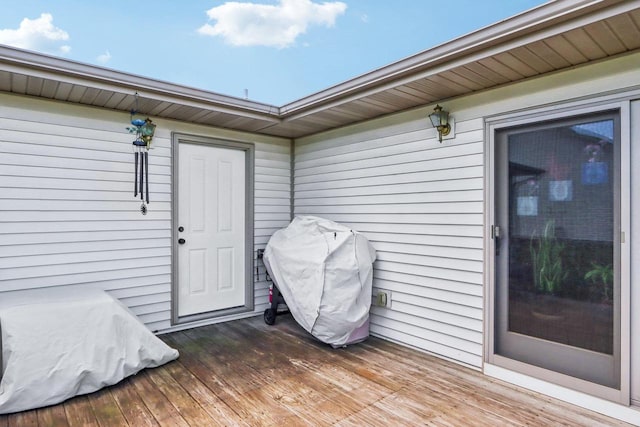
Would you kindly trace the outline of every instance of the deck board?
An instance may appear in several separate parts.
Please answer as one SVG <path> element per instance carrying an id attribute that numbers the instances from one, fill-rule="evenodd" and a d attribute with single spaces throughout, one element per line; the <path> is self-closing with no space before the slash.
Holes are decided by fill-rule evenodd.
<path id="1" fill-rule="evenodd" d="M 146 370 L 116 385 L 86 396 L 79 396 L 59 405 L 0 417 L 0 427 L 47 426 L 275 426 L 283 425 L 334 426 L 518 426 L 622 426 L 626 424 L 601 415 L 491 378 L 471 369 L 386 341 L 374 338 L 346 348 L 334 349 L 317 341 L 298 326 L 289 315 L 278 317 L 276 325 L 267 327 L 260 317 L 162 335 L 163 340 L 180 351 L 180 359 L 159 368 Z"/>

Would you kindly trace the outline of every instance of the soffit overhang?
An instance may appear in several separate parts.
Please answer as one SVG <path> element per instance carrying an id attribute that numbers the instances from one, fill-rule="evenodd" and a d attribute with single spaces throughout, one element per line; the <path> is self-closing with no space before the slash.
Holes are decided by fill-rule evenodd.
<path id="1" fill-rule="evenodd" d="M 136 106 L 135 92 L 139 94 L 138 111 L 150 116 L 241 131 L 295 139 L 382 116 L 525 80 L 640 50 L 640 0 L 561 0 L 549 3 L 314 94 L 280 107 L 157 80 L 0 45 L 0 91 L 127 112 Z"/>

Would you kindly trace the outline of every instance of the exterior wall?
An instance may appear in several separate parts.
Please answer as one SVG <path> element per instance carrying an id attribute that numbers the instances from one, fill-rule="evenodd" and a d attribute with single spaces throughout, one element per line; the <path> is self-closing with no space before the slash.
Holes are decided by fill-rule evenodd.
<path id="1" fill-rule="evenodd" d="M 70 292 L 79 287 L 95 287 L 107 290 L 131 308 L 152 331 L 162 330 L 170 327 L 171 286 L 171 132 L 178 132 L 255 143 L 255 247 L 263 247 L 272 232 L 288 223 L 290 207 L 290 144 L 288 140 L 257 136 L 162 120 L 153 121 L 158 125 L 150 156 L 150 212 L 144 217 L 139 211 L 140 201 L 133 198 L 133 158 L 131 146 L 132 136 L 127 133 L 128 114 L 0 94 L 0 252 L 0 299 L 3 292 L 58 286 L 68 287 Z M 262 273 L 255 289 L 255 312 L 261 312 L 266 305 L 268 286 Z"/>
<path id="2" fill-rule="evenodd" d="M 637 54 L 441 103 L 451 112 L 456 121 L 454 138 L 439 143 L 427 117 L 433 106 L 415 110 L 297 140 L 295 151 L 294 192 L 295 214 L 314 214 L 344 223 L 366 234 L 378 251 L 378 259 L 374 266 L 374 289 L 391 290 L 391 308 L 372 307 L 371 332 L 375 335 L 425 350 L 480 369 L 483 361 L 484 272 L 487 267 L 484 257 L 485 172 L 485 117 L 547 106 L 551 108 L 568 100 L 575 100 L 620 89 L 640 86 L 637 66 L 640 56 Z"/>
<path id="3" fill-rule="evenodd" d="M 391 309 L 372 307 L 371 332 L 376 335 L 436 353 L 473 366 L 480 366 L 482 361 L 483 187 L 483 124 L 481 119 L 459 121 L 456 125 L 456 139 L 439 144 L 424 112 L 420 111 L 387 118 L 373 123 L 299 141 L 296 145 L 295 176 L 295 214 L 314 214 L 340 222 L 364 233 L 377 249 L 377 260 L 374 266 L 374 294 L 377 289 L 391 290 Z"/>

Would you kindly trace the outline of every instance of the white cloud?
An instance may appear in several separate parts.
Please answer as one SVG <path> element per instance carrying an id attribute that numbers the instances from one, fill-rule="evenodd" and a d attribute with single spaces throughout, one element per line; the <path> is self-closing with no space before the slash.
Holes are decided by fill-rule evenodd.
<path id="1" fill-rule="evenodd" d="M 51 53 L 60 53 L 65 54 L 70 52 L 71 46 L 62 43 L 70 38 L 67 32 L 53 25 L 53 16 L 48 13 L 42 13 L 39 18 L 34 19 L 24 18 L 20 24 L 19 29 L 0 29 L 0 43 L 20 48 Z"/>
<path id="2" fill-rule="evenodd" d="M 200 34 L 212 36 L 222 36 L 226 42 L 236 46 L 264 46 L 282 48 L 291 46 L 299 35 L 304 34 L 310 25 L 322 25 L 326 27 L 332 27 L 337 17 L 345 12 L 347 5 L 342 2 L 326 2 L 319 4 L 309 0 L 279 0 L 278 4 L 273 5 L 233 2 L 228 2 L 206 11 L 210 20 L 216 21 L 213 25 L 206 24 L 197 30 Z"/>
<path id="3" fill-rule="evenodd" d="M 112 56 L 111 55 L 109 51 L 108 50 L 104 53 L 100 55 L 96 58 L 97 62 L 102 63 L 100 64 L 105 64 L 109 62 Z"/>

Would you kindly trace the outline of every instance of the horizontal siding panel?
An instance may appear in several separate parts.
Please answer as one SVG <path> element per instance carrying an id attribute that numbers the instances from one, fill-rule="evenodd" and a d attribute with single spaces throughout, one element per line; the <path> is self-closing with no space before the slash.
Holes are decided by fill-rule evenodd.
<path id="1" fill-rule="evenodd" d="M 432 289 L 436 289 L 459 294 L 463 294 L 475 296 L 482 296 L 482 285 L 457 281 L 453 277 L 445 278 L 438 278 L 388 270 L 374 269 L 374 283 L 378 283 L 379 281 L 400 283 L 411 289 L 414 295 L 423 295 L 423 292 L 427 292 Z"/>
<path id="2" fill-rule="evenodd" d="M 378 252 L 401 254 L 429 256 L 460 260 L 466 260 L 478 262 L 482 263 L 482 249 L 470 249 L 462 247 L 448 246 L 440 246 L 434 245 L 430 239 L 424 239 L 421 244 L 411 244 L 397 243 L 379 242 L 367 236 L 373 244 Z"/>
<path id="3" fill-rule="evenodd" d="M 0 273 L 0 288 L 4 291 L 10 291 L 72 285 L 85 284 L 100 281 L 106 282 L 104 288 L 108 290 L 117 285 L 117 280 L 139 277 L 144 277 L 148 275 L 154 275 L 165 274 L 168 281 L 171 273 L 171 268 L 164 257 L 162 260 L 147 261 L 143 264 L 139 262 L 136 266 L 125 268 L 115 268 L 111 270 L 80 271 L 76 273 L 68 272 L 55 275 L 47 272 L 41 276 L 27 275 L 28 272 L 23 272 L 24 277 L 13 278 L 5 278 L 4 271 Z"/>
<path id="4" fill-rule="evenodd" d="M 295 189 L 295 196 L 296 202 L 309 198 L 346 197 L 357 196 L 382 195 L 388 196 L 421 193 L 444 192 L 475 190 L 482 190 L 483 186 L 483 178 L 478 177 L 474 178 L 461 179 L 455 175 L 455 179 L 443 181 L 421 182 L 401 182 L 394 184 L 384 184 L 367 187 L 323 188 L 321 187 L 313 189 Z"/>
<path id="5" fill-rule="evenodd" d="M 118 173 L 105 172 L 92 174 L 88 173 L 74 173 L 72 170 L 65 173 L 60 173 L 50 172 L 51 170 L 35 168 L 25 168 L 27 175 L 22 176 L 14 175 L 7 175 L 3 176 L 0 170 L 0 177 L 3 187 L 38 189 L 81 190 L 103 192 L 128 192 L 133 193 L 133 173 L 128 180 L 126 175 Z M 171 193 L 171 186 L 169 182 L 169 177 L 154 177 L 151 173 L 149 184 L 150 195 L 156 193 Z M 81 175 L 87 175 L 87 178 L 82 178 Z M 155 181 L 163 181 L 159 184 Z"/>
<path id="6" fill-rule="evenodd" d="M 403 174 L 409 174 L 413 172 L 450 170 L 453 169 L 465 168 L 469 166 L 482 166 L 483 156 L 481 155 L 469 155 L 452 158 L 437 159 L 390 165 L 342 171 L 326 172 L 319 175 L 296 176 L 295 182 L 297 186 L 303 184 L 315 182 L 319 180 L 322 182 L 348 180 L 355 178 L 377 177 L 390 175 Z"/>
<path id="7" fill-rule="evenodd" d="M 255 213 L 269 213 L 286 214 L 286 219 L 290 218 L 290 206 L 282 204 L 274 205 L 269 204 L 261 205 L 255 204 Z"/>
<path id="8" fill-rule="evenodd" d="M 170 312 L 171 309 L 171 305 L 170 301 L 163 302 L 159 303 L 146 303 L 143 305 L 135 306 L 131 306 L 129 301 L 125 299 L 126 300 L 121 301 L 126 305 L 128 305 L 130 309 L 136 316 L 140 317 L 146 315 L 152 315 L 158 313 L 158 312 L 163 313 Z"/>
<path id="9" fill-rule="evenodd" d="M 436 225 L 426 224 L 411 224 L 390 222 L 382 223 L 368 223 L 356 221 L 347 221 L 343 223 L 355 230 L 362 232 L 384 232 L 402 234 L 444 236 L 483 237 L 483 230 L 482 226 L 476 225 L 463 225 L 457 224 L 453 225 L 441 224 Z"/>
<path id="10" fill-rule="evenodd" d="M 122 162 L 123 164 L 132 162 L 134 155 L 131 147 L 123 146 L 123 151 L 119 152 L 94 150 L 89 148 L 75 148 L 61 147 L 54 145 L 41 145 L 17 142 L 9 142 L 0 139 L 0 153 L 37 156 L 46 156 L 55 159 L 65 159 L 70 162 L 73 160 L 81 160 L 89 165 L 104 166 L 105 164 L 114 163 L 113 167 L 123 167 L 117 162 Z M 149 153 L 149 164 L 163 166 L 170 166 L 172 158 L 155 155 L 153 149 Z M 97 158 L 101 160 L 92 160 Z"/>
<path id="11" fill-rule="evenodd" d="M 482 333 L 447 323 L 438 317 L 439 312 L 431 311 L 435 316 L 435 320 L 426 315 L 428 309 L 418 313 L 411 313 L 406 310 L 391 310 L 376 308 L 372 310 L 373 314 L 378 317 L 375 321 L 377 323 L 382 323 L 379 318 L 384 318 L 402 322 L 425 330 L 423 337 L 431 340 L 435 337 L 439 337 L 437 341 L 458 348 L 462 348 L 466 351 L 473 351 L 476 345 L 482 345 Z"/>
<path id="12" fill-rule="evenodd" d="M 162 292 L 160 293 L 155 293 L 151 295 L 139 295 L 128 297 L 123 298 L 122 300 L 125 304 L 131 308 L 143 306 L 148 304 L 169 303 L 171 300 L 171 292 Z M 171 307 L 166 307 L 159 310 L 147 311 L 150 312 L 154 312 L 163 311 Z"/>
<path id="13" fill-rule="evenodd" d="M 337 214 L 325 215 L 327 218 L 337 222 L 352 222 L 379 223 L 392 222 L 402 224 L 441 224 L 482 225 L 483 221 L 483 215 L 478 213 L 466 214 L 356 214 L 347 213 L 343 214 Z"/>
<path id="14" fill-rule="evenodd" d="M 42 228 L 36 233 L 24 233 L 4 234 L 0 240 L 0 247 L 4 246 L 23 245 L 45 245 L 53 243 L 74 243 L 83 244 L 86 242 L 93 244 L 96 242 L 118 241 L 120 240 L 142 242 L 146 239 L 152 239 L 158 241 L 158 239 L 169 239 L 171 236 L 171 230 L 163 229 L 136 229 L 135 224 L 131 224 L 131 228 L 124 230 L 119 230 L 99 231 L 95 230 L 77 231 L 59 231 L 52 225 L 49 231 Z"/>
<path id="15" fill-rule="evenodd" d="M 384 289 L 392 291 L 391 305 L 393 310 L 399 310 L 401 304 L 410 305 L 417 307 L 413 311 L 422 313 L 420 317 L 429 317 L 433 320 L 437 320 L 440 313 L 446 313 L 449 318 L 456 320 L 449 322 L 442 322 L 459 326 L 463 318 L 471 321 L 463 323 L 470 325 L 474 325 L 474 327 L 466 328 L 477 331 L 477 322 L 482 320 L 482 297 L 461 294 L 456 292 L 429 288 L 418 289 L 414 286 L 404 286 L 400 283 L 380 280 L 376 280 L 374 288 Z"/>
<path id="16" fill-rule="evenodd" d="M 419 318 L 441 323 L 448 326 L 442 329 L 435 329 L 451 334 L 458 335 L 472 342 L 478 343 L 482 343 L 482 334 L 479 332 L 482 328 L 482 319 L 479 319 L 465 315 L 459 315 L 447 311 L 437 310 L 443 306 L 429 307 L 428 303 L 422 306 L 422 301 L 416 301 L 417 304 L 410 304 L 399 300 L 393 302 L 395 305 L 394 309 L 400 312 Z"/>
<path id="17" fill-rule="evenodd" d="M 0 113 L 0 127 L 5 131 L 25 134 L 26 142 L 32 143 L 40 141 L 48 145 L 55 137 L 56 145 L 64 146 L 66 141 L 75 141 L 74 144 L 87 145 L 87 141 L 91 141 L 91 145 L 101 145 L 96 142 L 104 143 L 103 150 L 109 150 L 109 147 L 114 147 L 111 143 L 131 145 L 134 136 L 126 130 L 127 122 L 118 122 L 101 119 L 89 119 L 84 117 L 80 120 L 74 120 L 73 116 L 39 111 L 31 117 L 25 117 L 23 109 L 2 109 Z M 154 137 L 152 149 L 167 149 L 166 156 L 170 156 L 170 138 L 163 134 L 162 129 L 157 129 Z M 31 120 L 36 115 L 38 120 Z"/>
<path id="18" fill-rule="evenodd" d="M 413 275 L 423 276 L 438 279 L 449 279 L 466 283 L 479 285 L 483 284 L 481 272 L 472 272 L 442 267 L 437 267 L 421 265 L 395 261 L 377 260 L 374 266 L 380 270 L 405 273 Z"/>
<path id="19" fill-rule="evenodd" d="M 0 247 L 7 246 L 30 245 L 40 245 L 45 246 L 53 244 L 66 244 L 70 243 L 85 244 L 90 244 L 123 241 L 131 241 L 142 242 L 148 239 L 158 242 L 165 241 L 170 238 L 170 230 L 161 229 L 157 230 L 152 229 L 148 230 L 135 229 L 123 231 L 119 230 L 99 231 L 69 232 L 58 232 L 54 230 L 48 232 L 43 230 L 39 232 L 29 234 L 25 233 L 4 235 L 0 241 Z"/>
<path id="20" fill-rule="evenodd" d="M 140 201 L 132 201 L 129 208 L 125 211 L 116 211 L 110 212 L 98 211 L 94 211 L 89 215 L 85 212 L 56 212 L 55 216 L 57 220 L 63 222 L 68 221 L 73 222 L 86 220 L 89 216 L 93 222 L 110 221 L 138 221 L 143 222 L 139 210 Z M 26 211 L 21 212 L 5 211 L 0 211 L 0 222 L 28 222 L 51 221 L 51 212 L 45 211 L 38 211 L 34 212 Z M 155 210 L 152 204 L 144 220 L 170 220 L 171 216 L 170 210 L 165 205 L 165 210 L 161 211 Z"/>
<path id="21" fill-rule="evenodd" d="M 73 189 L 54 189 L 32 188 L 27 191 L 20 188 L 3 188 L 2 190 L 4 199 L 11 200 L 32 200 L 45 201 L 49 200 L 70 201 L 80 200 L 89 202 L 92 201 L 130 201 L 132 196 L 133 191 L 93 191 Z M 152 192 L 150 187 L 150 196 L 153 195 L 153 202 L 171 202 L 171 195 L 168 193 Z"/>
<path id="22" fill-rule="evenodd" d="M 269 172 L 272 170 L 264 170 L 258 174 L 256 169 L 255 177 L 256 181 L 261 182 L 267 182 L 285 184 L 290 185 L 290 174 L 284 175 L 270 174 Z"/>
<path id="23" fill-rule="evenodd" d="M 334 195 L 322 198 L 302 198 L 296 201 L 296 206 L 300 207 L 307 206 L 338 205 L 346 205 L 354 207 L 364 205 L 414 204 L 427 203 L 462 202 L 469 202 L 474 201 L 479 202 L 483 201 L 483 190 L 463 190 L 461 191 L 451 191 L 408 193 L 358 196 L 338 196 Z"/>
<path id="24" fill-rule="evenodd" d="M 115 231 L 138 230 L 171 230 L 171 225 L 170 221 L 164 220 L 141 220 L 133 221 L 129 220 L 108 222 L 102 221 L 90 221 L 56 222 L 49 218 L 49 221 L 35 222 L 16 222 L 11 224 L 11 228 L 4 227 L 0 227 L 0 234 L 29 233 L 72 232 L 83 232 L 104 231 L 111 230 Z"/>
<path id="25" fill-rule="evenodd" d="M 280 195 L 285 193 L 290 194 L 290 185 L 283 183 L 261 182 L 256 182 L 255 187 L 256 191 L 260 190 L 264 190 L 277 191 L 281 192 Z"/>
<path id="26" fill-rule="evenodd" d="M 256 206 L 263 205 L 267 205 L 286 206 L 289 210 L 290 204 L 290 198 L 273 198 L 259 197 L 255 197 L 254 202 Z"/>
<path id="27" fill-rule="evenodd" d="M 456 329 L 442 324 L 436 329 L 430 329 L 436 325 L 430 320 L 397 311 L 390 310 L 386 310 L 384 315 L 380 314 L 375 317 L 374 324 L 379 325 L 398 323 L 402 323 L 403 331 L 426 340 L 438 343 L 451 348 L 459 349 L 467 353 L 473 354 L 478 351 L 478 346 L 482 347 L 482 340 L 465 329 Z M 472 339 L 466 339 L 457 337 L 458 334 Z"/>
<path id="28" fill-rule="evenodd" d="M 128 259 L 116 256 L 112 256 L 103 261 L 74 262 L 70 262 L 68 257 L 64 258 L 66 262 L 58 264 L 46 264 L 47 259 L 43 260 L 45 264 L 38 264 L 24 262 L 22 266 L 12 266 L 9 268 L 3 268 L 0 274 L 1 280 L 11 280 L 27 278 L 32 278 L 67 275 L 94 272 L 104 272 L 113 270 L 134 269 L 142 265 L 147 266 L 153 266 L 170 265 L 170 259 L 166 256 L 146 256 L 140 253 L 137 257 Z"/>
<path id="29" fill-rule="evenodd" d="M 42 149 L 49 149 L 60 152 L 71 149 L 75 150 L 79 153 L 90 151 L 102 153 L 106 158 L 111 159 L 111 155 L 121 156 L 127 153 L 132 154 L 132 142 L 134 138 L 132 135 L 126 133 L 111 133 L 104 139 L 93 137 L 82 138 L 77 135 L 68 134 L 60 135 L 55 135 L 39 132 L 34 132 L 27 129 L 20 132 L 4 131 L 0 137 L 0 143 L 5 142 L 19 143 L 21 145 L 25 145 L 25 149 L 18 152 L 33 152 L 34 147 L 39 147 Z M 150 156 L 162 158 L 170 158 L 171 154 L 171 144 L 170 139 L 162 138 L 156 135 L 150 148 Z M 75 128 L 69 128 L 68 131 L 73 132 Z M 55 144 L 51 144 L 54 137 L 55 139 Z M 74 154 L 68 157 L 75 157 Z"/>
<path id="30" fill-rule="evenodd" d="M 82 212 L 92 212 L 96 211 L 107 212 L 128 211 L 135 210 L 135 204 L 140 204 L 139 195 L 137 200 L 133 196 L 132 191 L 126 201 L 115 200 L 103 201 L 54 200 L 32 200 L 14 199 L 0 202 L 0 210 L 7 211 L 36 211 L 61 212 L 69 212 L 73 211 Z M 149 210 L 154 212 L 171 211 L 171 205 L 168 201 L 161 202 L 150 200 Z"/>
<path id="31" fill-rule="evenodd" d="M 483 239 L 476 237 L 441 236 L 437 235 L 403 234 L 368 232 L 364 233 L 369 240 L 375 243 L 377 249 L 390 251 L 411 253 L 418 251 L 425 254 L 433 253 L 438 250 L 438 253 L 448 253 L 452 249 L 456 251 L 460 251 L 469 259 L 476 259 L 483 248 Z M 402 244 L 402 248 L 395 247 Z"/>
<path id="32" fill-rule="evenodd" d="M 254 192 L 254 197 L 259 198 L 267 198 L 286 199 L 290 200 L 291 194 L 290 189 L 284 190 L 272 190 L 256 189 Z"/>
<path id="33" fill-rule="evenodd" d="M 41 243 L 33 244 L 11 245 L 0 245 L 0 264 L 2 261 L 1 257 L 34 256 L 32 255 L 87 253 L 105 251 L 136 250 L 163 248 L 171 248 L 171 239 L 166 238 L 160 239 L 143 239 L 133 235 L 126 239 L 103 241 L 97 240 L 86 242 L 76 242 L 78 241 L 64 243 L 58 242 L 45 244 Z"/>
<path id="34" fill-rule="evenodd" d="M 163 283 L 162 279 L 165 279 L 165 276 L 159 276 L 152 276 L 149 278 L 134 278 L 127 280 L 123 280 L 119 281 L 119 285 L 124 287 L 117 289 L 112 289 L 108 292 L 115 297 L 121 299 L 127 297 L 146 295 L 151 295 L 170 292 L 171 288 L 171 283 Z"/>
<path id="35" fill-rule="evenodd" d="M 255 166 L 261 170 L 269 169 L 272 173 L 276 174 L 289 175 L 290 171 L 290 162 L 288 161 L 285 162 L 281 161 L 268 159 L 264 159 L 257 157 L 255 159 Z"/>
<path id="36" fill-rule="evenodd" d="M 352 161 L 342 156 L 332 162 L 327 159 L 323 159 L 326 164 L 321 164 L 319 160 L 304 162 L 296 162 L 297 176 L 313 175 L 330 172 L 350 170 L 358 170 L 362 168 L 369 168 L 395 164 L 399 164 L 465 156 L 477 154 L 482 154 L 482 143 L 472 143 L 447 146 L 440 149 L 425 150 L 424 141 L 420 141 L 410 144 L 404 144 L 400 146 L 386 147 L 374 150 L 368 150 L 363 153 L 351 153 Z M 477 133 L 472 141 L 482 141 L 481 134 Z"/>
<path id="37" fill-rule="evenodd" d="M 372 335 L 392 340 L 392 341 L 418 348 L 437 355 L 471 366 L 478 368 L 482 367 L 482 357 L 475 354 L 471 354 L 456 348 L 449 347 L 440 343 L 427 340 L 419 336 L 414 335 L 405 329 L 406 325 L 392 322 L 385 322 L 385 325 L 372 323 L 370 329 Z M 416 333 L 420 333 L 419 328 L 411 328 Z"/>
<path id="38" fill-rule="evenodd" d="M 322 206 L 296 206 L 296 213 L 304 214 L 313 213 L 322 215 L 345 214 L 356 214 L 360 213 L 365 214 L 430 214 L 434 213 L 443 214 L 449 213 L 452 214 L 483 213 L 483 202 L 431 203 L 397 204 L 373 204 L 351 205 L 332 205 L 330 201 Z"/>
<path id="39" fill-rule="evenodd" d="M 396 174 L 358 178 L 304 183 L 300 184 L 295 182 L 295 192 L 308 190 L 361 187 L 381 185 L 415 183 L 417 182 L 426 183 L 434 181 L 446 181 L 454 179 L 479 178 L 483 176 L 483 166 L 475 166 L 448 170 L 438 170 L 422 172 L 404 173 L 400 171 Z"/>
<path id="40" fill-rule="evenodd" d="M 81 150 L 69 148 L 55 150 L 50 146 L 45 147 L 26 144 L 0 142 L 1 164 L 49 167 L 59 167 L 86 170 L 130 172 L 133 174 L 134 153 L 113 153 L 109 156 L 104 152 L 89 150 Z M 170 158 L 154 156 L 150 153 L 149 158 L 150 172 L 153 171 L 157 174 L 170 175 Z M 30 147 L 32 150 L 22 150 L 23 147 Z M 112 156 L 114 159 L 107 158 Z"/>
<path id="41" fill-rule="evenodd" d="M 459 282 L 463 282 L 478 285 L 482 285 L 482 274 L 470 271 L 454 270 L 443 267 L 435 267 L 423 265 L 412 264 L 403 262 L 376 260 L 374 267 L 386 271 L 394 271 L 398 273 L 404 273 L 416 276 L 422 276 L 436 279 L 453 280 Z"/>
<path id="42" fill-rule="evenodd" d="M 255 221 L 263 223 L 268 222 L 272 222 L 280 220 L 280 222 L 285 221 L 287 225 L 290 219 L 290 213 L 264 213 L 256 212 L 254 215 Z"/>
<path id="43" fill-rule="evenodd" d="M 381 262 L 398 263 L 409 264 L 418 266 L 442 268 L 455 271 L 457 275 L 459 271 L 470 272 L 477 272 L 481 273 L 483 270 L 482 265 L 482 261 L 467 260 L 458 258 L 448 258 L 433 256 L 428 256 L 405 253 L 398 253 L 378 251 L 377 260 Z"/>
<path id="44" fill-rule="evenodd" d="M 12 177 L 62 178 L 67 179 L 94 181 L 123 181 L 130 182 L 133 187 L 134 167 L 133 162 L 121 171 L 113 170 L 94 170 L 81 168 L 81 162 L 62 165 L 56 162 L 43 166 L 33 165 L 33 156 L 26 156 L 15 164 L 5 164 L 0 170 L 1 176 Z M 150 183 L 170 183 L 169 169 L 165 169 L 163 174 L 157 168 L 150 167 L 149 175 L 150 179 Z M 0 161 L 4 161 L 4 155 L 3 157 Z"/>
<path id="45" fill-rule="evenodd" d="M 156 322 L 167 326 L 164 328 L 168 328 L 170 325 L 169 321 L 171 314 L 170 310 L 163 310 L 165 311 L 156 312 L 148 314 L 143 314 L 138 316 L 141 321 L 147 325 L 153 332 L 154 330 L 152 325 Z"/>
<path id="46" fill-rule="evenodd" d="M 436 151 L 444 148 L 448 149 L 458 145 L 474 144 L 482 141 L 482 122 L 479 128 L 466 130 L 460 128 L 460 123 L 456 123 L 456 140 L 447 140 L 446 146 L 439 144 L 435 138 L 434 129 L 422 130 L 414 132 L 405 132 L 394 135 L 381 136 L 377 135 L 370 139 L 349 144 L 344 138 L 337 146 L 327 147 L 327 141 L 320 142 L 316 145 L 319 149 L 303 151 L 302 147 L 296 146 L 296 156 L 295 163 L 302 168 L 326 164 L 328 159 L 335 157 L 346 161 L 352 161 L 358 158 L 365 159 L 372 157 L 381 157 L 409 152 L 428 151 Z"/>

